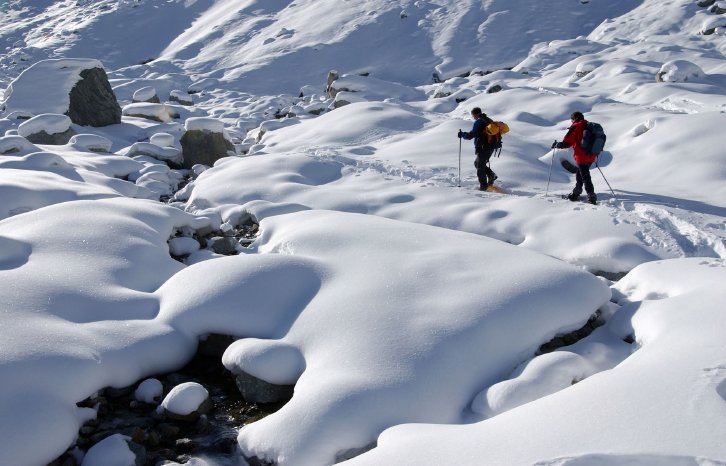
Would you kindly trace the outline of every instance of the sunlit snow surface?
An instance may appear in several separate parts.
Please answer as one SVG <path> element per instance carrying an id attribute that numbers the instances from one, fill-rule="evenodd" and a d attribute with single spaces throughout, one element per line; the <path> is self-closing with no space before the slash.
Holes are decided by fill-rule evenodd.
<path id="1" fill-rule="evenodd" d="M 690 1 L 592 1 L 384 2 L 286 2 L 186 0 L 165 2 L 108 0 L 98 2 L 0 1 L 0 86 L 9 103 L 0 118 L 0 425 L 0 465 L 46 465 L 73 444 L 79 426 L 96 414 L 75 404 L 106 386 L 123 387 L 181 366 L 193 355 L 199 336 L 222 332 L 241 338 L 224 353 L 223 364 L 276 384 L 296 384 L 293 398 L 275 414 L 242 428 L 238 438 L 243 454 L 286 465 L 326 465 L 371 448 L 345 465 L 428 464 L 579 466 L 608 465 L 708 466 L 726 464 L 726 314 L 726 191 L 723 140 L 726 105 L 726 41 L 722 27 L 709 36 L 698 32 L 724 18 Z M 78 134 L 64 146 L 32 145 L 15 117 L 61 112 L 68 69 L 80 61 L 47 62 L 28 92 L 9 89 L 10 81 L 37 59 L 85 56 L 103 63 L 126 115 L 163 114 L 162 123 L 125 115 L 122 124 L 101 128 L 70 126 Z M 560 199 L 575 183 L 560 161 L 573 159 L 569 150 L 551 151 L 552 140 L 561 140 L 575 109 L 605 126 L 609 140 L 592 177 L 601 203 L 595 206 Z M 475 106 L 510 125 L 501 156 L 491 161 L 505 194 L 477 192 L 471 141 L 462 144 L 460 188 L 458 129 L 471 130 L 470 109 Z M 242 156 L 222 159 L 185 186 L 184 175 L 158 160 L 179 155 L 181 134 L 188 129 L 224 132 Z M 248 216 L 260 223 L 260 233 L 250 247 L 229 258 L 202 249 L 188 232 L 229 226 Z M 606 323 L 576 344 L 534 358 L 538 348 L 553 337 L 579 328 L 598 310 Z M 323 91 L 330 68 L 345 76 L 334 86 L 355 103 L 333 110 Z M 129 452 L 122 438 L 113 438 L 89 455 L 88 461 L 99 461 Z M 151 85 L 163 104 L 130 104 L 135 92 Z M 60 118 L 43 116 L 29 127 L 61 129 Z M 189 97 L 195 106 L 164 102 L 172 95 Z M 494 73 L 455 77 L 476 69 Z M 433 72 L 447 82 L 431 85 Z"/>

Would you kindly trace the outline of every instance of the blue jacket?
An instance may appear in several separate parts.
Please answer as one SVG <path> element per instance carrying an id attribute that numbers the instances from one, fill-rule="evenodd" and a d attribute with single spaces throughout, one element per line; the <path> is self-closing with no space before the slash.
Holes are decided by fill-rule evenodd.
<path id="1" fill-rule="evenodd" d="M 474 143 L 475 151 L 485 148 L 488 143 L 484 136 L 484 129 L 492 120 L 485 115 L 483 115 L 475 121 L 472 130 L 469 132 L 463 132 L 462 137 L 467 140 L 474 139 Z"/>

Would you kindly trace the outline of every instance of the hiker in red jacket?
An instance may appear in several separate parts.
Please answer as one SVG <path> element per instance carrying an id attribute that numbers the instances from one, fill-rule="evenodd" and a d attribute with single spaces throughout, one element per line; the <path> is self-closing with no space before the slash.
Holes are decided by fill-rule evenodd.
<path id="1" fill-rule="evenodd" d="M 552 148 L 562 149 L 572 147 L 574 148 L 574 160 L 577 165 L 576 180 L 576 184 L 573 191 L 565 197 L 571 201 L 579 201 L 583 188 L 583 184 L 588 197 L 588 202 L 592 204 L 596 204 L 597 200 L 590 174 L 590 166 L 596 161 L 597 155 L 585 152 L 581 145 L 584 130 L 588 122 L 584 119 L 584 115 L 580 112 L 572 112 L 571 117 L 572 125 L 569 129 L 562 142 L 557 142 L 553 143 Z"/>

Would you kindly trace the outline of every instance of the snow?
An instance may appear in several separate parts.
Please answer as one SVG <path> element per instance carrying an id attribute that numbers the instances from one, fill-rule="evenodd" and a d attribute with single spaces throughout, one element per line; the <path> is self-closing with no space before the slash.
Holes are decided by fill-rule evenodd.
<path id="1" fill-rule="evenodd" d="M 163 388 L 162 383 L 157 379 L 151 378 L 145 380 L 139 384 L 134 393 L 134 396 L 136 400 L 149 404 L 158 402 L 160 400 L 163 393 Z"/>
<path id="2" fill-rule="evenodd" d="M 70 118 L 66 115 L 52 114 L 41 114 L 21 123 L 18 127 L 18 132 L 20 136 L 27 137 L 42 132 L 50 135 L 59 133 L 63 133 L 70 129 L 72 123 Z"/>
<path id="3" fill-rule="evenodd" d="M 188 415 L 196 411 L 204 401 L 209 398 L 209 394 L 203 386 L 195 382 L 187 382 L 176 386 L 171 389 L 162 402 L 160 406 L 169 412 L 180 415 Z"/>
<path id="4" fill-rule="evenodd" d="M 272 415 L 239 428 L 241 453 L 283 465 L 478 464 L 515 465 L 726 464 L 726 381 L 723 310 L 726 263 L 726 192 L 722 129 L 726 121 L 726 43 L 721 16 L 691 0 L 550 1 L 424 2 L 368 0 L 341 5 L 330 0 L 279 2 L 105 0 L 101 2 L 5 2 L 0 23 L 0 89 L 5 105 L 0 123 L 0 381 L 0 464 L 47 465 L 74 444 L 80 426 L 97 414 L 76 404 L 105 387 L 137 386 L 137 398 L 152 402 L 163 393 L 155 377 L 185 365 L 208 334 L 220 333 L 237 338 L 221 359 L 232 375 L 243 372 L 274 384 L 295 385 L 294 397 Z M 573 110 L 604 126 L 609 140 L 592 175 L 600 202 L 597 206 L 561 200 L 575 182 L 560 162 L 573 159 L 571 151 L 549 149 L 565 135 Z M 125 114 L 121 124 L 79 129 L 66 121 L 67 95 L 83 68 L 101 63 L 64 57 L 101 57 Z M 455 138 L 458 129 L 471 129 L 470 109 L 476 106 L 510 126 L 501 156 L 490 161 L 503 193 L 478 192 L 472 143 Z M 173 168 L 182 155 L 179 140 L 186 130 L 218 131 L 234 142 L 238 156 L 220 159 L 213 167 Z M 259 234 L 229 257 L 212 252 L 213 243 L 249 221 L 259 222 Z M 107 464 L 130 455 L 125 439 L 114 435 L 87 453 L 86 460 Z M 60 146 L 33 145 L 22 136 L 37 128 L 52 129 L 83 131 Z M 206 388 L 181 386 L 164 403 L 189 413 Z M 153 91 L 194 100 L 194 106 L 130 102 Z M 335 99 L 324 95 L 329 70 L 340 70 Z M 540 355 L 543 343 L 570 340 L 575 330 L 581 340 Z M 585 337 L 580 329 L 597 311 L 601 326 Z"/>

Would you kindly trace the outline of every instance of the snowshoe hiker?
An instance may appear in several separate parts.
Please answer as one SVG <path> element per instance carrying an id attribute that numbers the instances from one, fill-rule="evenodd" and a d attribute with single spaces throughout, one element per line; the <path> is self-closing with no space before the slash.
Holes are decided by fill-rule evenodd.
<path id="1" fill-rule="evenodd" d="M 468 140 L 474 139 L 474 143 L 476 158 L 474 164 L 477 170 L 477 175 L 480 185 L 479 190 L 485 191 L 498 178 L 488 165 L 491 157 L 497 148 L 497 142 L 500 145 L 501 138 L 493 138 L 487 135 L 487 126 L 495 122 L 491 119 L 478 107 L 471 109 L 471 116 L 475 120 L 472 130 L 469 132 L 459 131 L 458 137 Z"/>
<path id="2" fill-rule="evenodd" d="M 553 143 L 552 148 L 564 149 L 565 148 L 573 147 L 574 151 L 574 159 L 577 166 L 576 177 L 576 183 L 572 192 L 564 197 L 572 201 L 579 201 L 583 190 L 583 185 L 588 197 L 588 202 L 592 204 L 597 204 L 597 198 L 591 178 L 590 172 L 590 168 L 597 158 L 595 154 L 586 152 L 582 147 L 583 133 L 588 123 L 581 112 L 573 112 L 571 115 L 572 126 L 569 127 L 563 141 Z"/>

